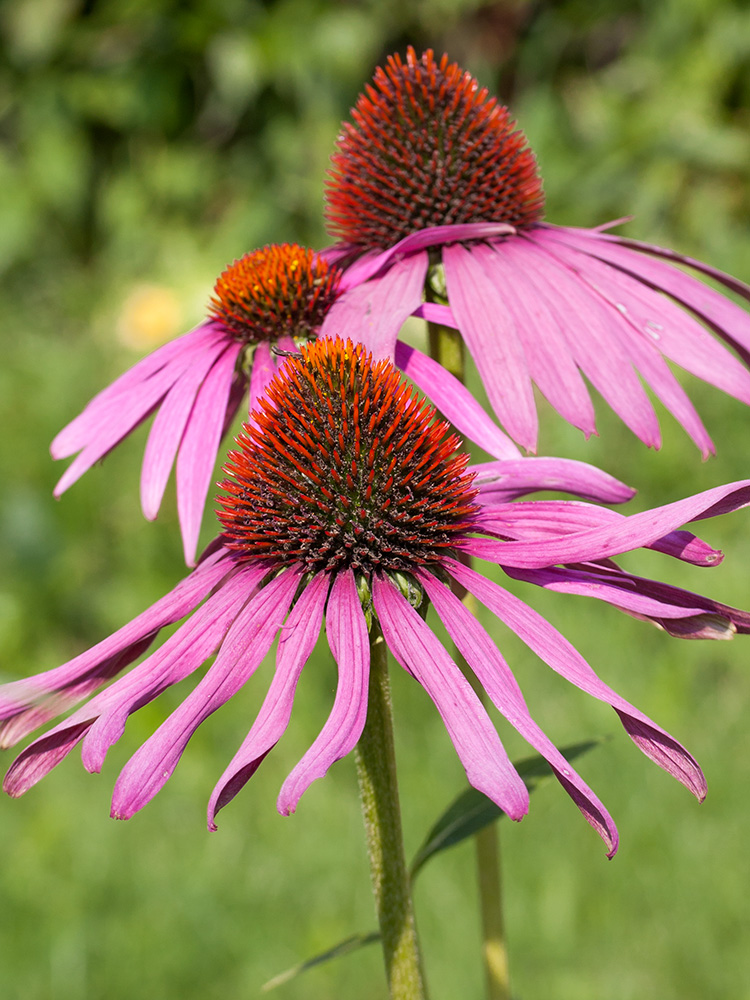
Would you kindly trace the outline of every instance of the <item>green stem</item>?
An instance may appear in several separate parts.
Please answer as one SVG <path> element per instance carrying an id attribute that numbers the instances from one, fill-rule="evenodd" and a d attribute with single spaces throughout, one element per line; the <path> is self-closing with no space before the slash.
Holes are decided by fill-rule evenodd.
<path id="1" fill-rule="evenodd" d="M 511 1000 L 508 957 L 502 903 L 502 884 L 500 864 L 500 844 L 497 824 L 492 824 L 483 828 L 475 837 L 476 856 L 483 934 L 482 951 L 488 1000 Z"/>
<path id="2" fill-rule="evenodd" d="M 499 834 L 495 824 L 479 831 L 474 837 L 482 930 L 482 955 L 488 1000 L 510 1000 L 509 967 L 504 925 Z M 428 322 L 430 355 L 461 381 L 465 381 L 464 345 L 459 332 Z M 479 697 L 486 705 L 487 695 L 457 649 L 454 657 L 468 678 Z M 463 602 L 474 611 L 475 600 L 470 594 L 466 594 Z M 436 299 L 427 285 L 427 300 Z"/>
<path id="3" fill-rule="evenodd" d="M 371 659 L 367 721 L 356 750 L 357 768 L 372 880 L 391 1000 L 425 1000 L 426 994 L 411 899 L 410 886 L 404 851 L 397 783 L 390 691 L 387 663 L 387 647 L 376 625 L 371 630 Z"/>

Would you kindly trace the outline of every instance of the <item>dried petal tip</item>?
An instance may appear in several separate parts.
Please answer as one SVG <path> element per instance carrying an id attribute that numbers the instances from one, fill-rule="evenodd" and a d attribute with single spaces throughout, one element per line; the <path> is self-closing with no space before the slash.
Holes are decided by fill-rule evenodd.
<path id="1" fill-rule="evenodd" d="M 439 563 L 462 533 L 470 529 L 475 514 L 473 474 L 466 474 L 467 456 L 455 453 L 459 443 L 445 422 L 433 419 L 435 411 L 405 383 L 389 360 L 374 361 L 361 345 L 326 338 L 303 347 L 299 357 L 291 357 L 269 386 L 262 410 L 237 438 L 240 450 L 231 452 L 224 471 L 233 478 L 223 481 L 219 516 L 228 535 L 227 544 L 252 560 L 266 559 L 277 564 L 301 564 L 306 572 L 352 570 L 366 576 L 379 571 L 408 573 L 425 564 Z"/>
<path id="2" fill-rule="evenodd" d="M 309 249 L 293 244 L 270 245 L 245 255 L 226 268 L 217 280 L 208 313 L 237 339 L 244 343 L 275 341 L 284 336 L 307 338 L 314 337 L 335 298 L 341 272 Z"/>
<path id="3" fill-rule="evenodd" d="M 378 67 L 372 83 L 358 99 L 350 123 L 345 123 L 338 138 L 327 185 L 327 218 L 329 231 L 340 240 L 367 249 L 386 248 L 419 229 L 448 224 L 495 222 L 525 227 L 539 220 L 543 210 L 543 190 L 534 155 L 507 110 L 478 85 L 477 81 L 444 54 L 438 64 L 429 49 L 419 58 L 410 46 L 404 63 L 398 55 L 388 57 L 385 68 Z"/>

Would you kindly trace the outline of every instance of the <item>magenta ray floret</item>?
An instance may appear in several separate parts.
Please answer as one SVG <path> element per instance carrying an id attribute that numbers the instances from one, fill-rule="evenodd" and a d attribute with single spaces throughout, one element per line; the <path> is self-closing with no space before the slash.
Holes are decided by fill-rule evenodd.
<path id="1" fill-rule="evenodd" d="M 491 638 L 454 595 L 453 588 L 465 587 L 553 669 L 582 690 L 612 706 L 627 732 L 642 751 L 702 799 L 706 784 L 697 762 L 677 741 L 603 682 L 565 638 L 523 601 L 461 562 L 465 553 L 498 564 L 512 576 L 549 589 L 597 598 L 682 638 L 723 638 L 750 630 L 750 615 L 696 594 L 624 572 L 611 557 L 643 545 L 697 565 L 716 566 L 722 555 L 679 526 L 750 504 L 750 481 L 732 484 L 629 518 L 598 504 L 578 501 L 512 501 L 534 489 L 570 486 L 580 494 L 621 498 L 622 485 L 578 463 L 515 458 L 468 468 L 442 421 L 399 377 L 393 366 L 349 341 L 317 339 L 283 364 L 229 459 L 220 509 L 226 532 L 211 545 L 191 574 L 167 596 L 100 644 L 54 670 L 0 687 L 0 741 L 8 747 L 51 718 L 92 697 L 22 751 L 5 778 L 5 791 L 20 796 L 80 744 L 85 768 L 99 771 L 109 749 L 122 735 L 129 715 L 215 658 L 193 690 L 126 764 L 115 784 L 111 815 L 126 819 L 144 806 L 168 781 L 197 726 L 247 684 L 278 636 L 275 675 L 251 729 L 210 796 L 208 822 L 236 795 L 284 733 L 289 722 L 297 683 L 323 625 L 339 674 L 331 712 L 319 735 L 283 784 L 277 805 L 282 814 L 292 813 L 305 789 L 358 743 L 367 713 L 370 628 L 378 626 L 397 661 L 428 691 L 472 783 L 516 820 L 528 810 L 528 796 L 484 707 L 425 619 L 429 601 L 499 711 L 550 764 L 562 785 L 614 854 L 618 831 L 602 802 L 565 760 L 531 715 L 512 672 Z M 163 627 L 185 619 L 162 645 L 108 685 L 103 686 L 142 655 Z"/>

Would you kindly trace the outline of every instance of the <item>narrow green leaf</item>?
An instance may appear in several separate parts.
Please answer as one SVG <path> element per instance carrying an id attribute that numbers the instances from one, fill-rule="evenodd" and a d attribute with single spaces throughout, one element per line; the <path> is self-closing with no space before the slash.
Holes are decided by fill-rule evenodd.
<path id="1" fill-rule="evenodd" d="M 410 873 L 412 880 L 431 857 L 473 836 L 484 827 L 505 815 L 503 811 L 480 792 L 473 788 L 468 788 L 456 798 L 433 825 L 415 856 L 410 867 Z M 541 755 L 535 755 L 513 763 L 516 769 L 526 785 L 530 793 L 534 791 L 540 782 L 553 775 L 551 767 Z M 587 741 L 565 747 L 561 752 L 569 762 L 601 744 L 603 739 Z"/>
<path id="2" fill-rule="evenodd" d="M 377 930 L 366 934 L 358 934 L 350 936 L 329 949 L 279 974 L 264 984 L 261 988 L 262 992 L 267 992 L 295 978 L 301 974 L 318 965 L 353 952 L 380 940 L 380 934 Z"/>

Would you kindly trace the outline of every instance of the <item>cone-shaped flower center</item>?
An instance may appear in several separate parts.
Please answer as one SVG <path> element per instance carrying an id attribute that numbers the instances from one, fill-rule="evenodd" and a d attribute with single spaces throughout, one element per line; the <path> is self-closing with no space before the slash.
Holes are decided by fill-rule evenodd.
<path id="1" fill-rule="evenodd" d="M 375 362 L 360 344 L 324 339 L 303 347 L 300 356 L 291 357 L 271 383 L 252 425 L 245 425 L 227 462 L 219 515 L 231 546 L 249 559 L 266 559 L 282 564 L 298 563 L 311 572 L 350 568 L 367 576 L 376 571 L 408 572 L 420 565 L 440 562 L 458 535 L 470 529 L 475 511 L 472 475 L 466 473 L 467 455 L 455 454 L 459 442 L 445 422 L 434 419 L 435 410 L 419 397 L 387 359 Z"/>
<path id="2" fill-rule="evenodd" d="M 534 155 L 505 108 L 445 54 L 437 64 L 430 49 L 419 60 L 410 46 L 404 64 L 398 55 L 388 57 L 385 68 L 377 68 L 372 84 L 360 95 L 352 112 L 352 123 L 345 123 L 338 138 L 327 185 L 327 218 L 329 231 L 340 240 L 368 249 L 389 247 L 416 230 L 438 225 L 496 221 L 522 227 L 539 220 L 543 209 L 543 193 Z"/>
<path id="3" fill-rule="evenodd" d="M 245 255 L 226 268 L 217 280 L 209 309 L 210 315 L 244 344 L 275 340 L 283 336 L 307 338 L 314 337 L 334 299 L 341 272 L 309 249 L 293 244 L 270 245 Z"/>

